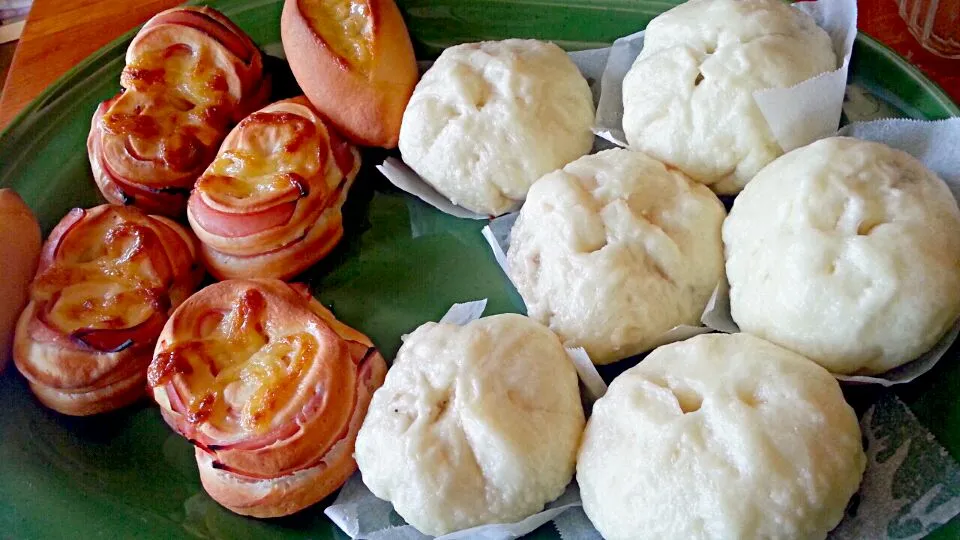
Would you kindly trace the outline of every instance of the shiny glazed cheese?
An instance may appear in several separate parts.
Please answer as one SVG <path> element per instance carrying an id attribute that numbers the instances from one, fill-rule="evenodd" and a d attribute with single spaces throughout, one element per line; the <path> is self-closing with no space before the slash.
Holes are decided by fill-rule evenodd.
<path id="1" fill-rule="evenodd" d="M 182 341 L 160 354 L 151 369 L 151 385 L 177 372 L 191 391 L 192 398 L 187 405 L 186 417 L 192 423 L 206 423 L 216 429 L 229 432 L 238 431 L 253 434 L 262 433 L 275 424 L 275 413 L 295 398 L 303 375 L 318 352 L 318 341 L 311 334 L 303 332 L 269 336 L 265 330 L 264 316 L 267 302 L 260 293 L 252 288 L 239 297 L 227 313 L 213 311 L 199 320 L 199 337 Z"/>
<path id="2" fill-rule="evenodd" d="M 336 54 L 353 66 L 363 69 L 369 66 L 372 58 L 373 18 L 369 2 L 354 0 L 300 0 L 301 11 L 306 17 L 314 30 L 332 50 Z"/>

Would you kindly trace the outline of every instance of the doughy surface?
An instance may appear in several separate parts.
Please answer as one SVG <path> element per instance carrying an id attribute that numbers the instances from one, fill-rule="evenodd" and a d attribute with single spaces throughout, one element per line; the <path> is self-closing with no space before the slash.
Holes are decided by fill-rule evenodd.
<path id="1" fill-rule="evenodd" d="M 616 377 L 605 396 L 595 403 L 578 458 L 577 477 L 587 515 L 606 540 L 638 539 L 822 539 L 841 519 L 848 500 L 857 490 L 866 462 L 856 415 L 844 400 L 839 385 L 824 369 L 796 354 L 747 334 L 710 334 L 658 348 L 637 366 Z"/>
<path id="2" fill-rule="evenodd" d="M 644 47 L 623 81 L 624 131 L 630 146 L 680 168 L 697 181 L 710 185 L 717 193 L 732 194 L 738 193 L 756 172 L 783 152 L 753 98 L 753 92 L 769 88 L 786 88 L 839 66 L 828 34 L 807 15 L 778 0 L 691 0 L 656 17 L 646 28 Z"/>
<path id="3" fill-rule="evenodd" d="M 592 96 L 587 82 L 565 52 L 554 44 L 533 40 L 509 40 L 463 44 L 446 49 L 418 83 L 403 116 L 398 144 L 404 161 L 427 182 L 457 205 L 481 214 L 500 215 L 513 209 L 524 200 L 530 185 L 541 176 L 589 152 L 594 140 L 590 129 L 594 119 Z"/>
<path id="4" fill-rule="evenodd" d="M 879 374 L 913 359 L 931 348 L 960 315 L 960 209 L 945 183 L 910 155 L 881 144 L 846 138 L 829 138 L 788 153 L 761 171 L 738 198 L 723 228 L 732 315 L 743 331 L 759 336 L 811 358 L 836 374 Z"/>
<path id="5" fill-rule="evenodd" d="M 508 259 L 509 274 L 525 302 L 529 316 L 551 327 L 568 345 L 584 347 L 597 365 L 609 363 L 653 348 L 663 334 L 679 324 L 700 325 L 699 319 L 723 273 L 723 250 L 720 228 L 726 212 L 717 197 L 707 188 L 641 153 L 618 148 L 586 156 L 536 181 L 512 231 Z"/>
<path id="6" fill-rule="evenodd" d="M 378 497 L 391 502 L 399 515 L 425 534 L 436 535 L 484 524 L 514 522 L 540 511 L 544 504 L 558 497 L 573 477 L 576 453 L 584 423 L 575 368 L 555 335 L 538 323 L 519 315 L 507 314 L 483 318 L 462 327 L 448 324 L 426 323 L 406 337 L 382 388 L 376 391 L 358 437 L 355 455 L 365 484 Z"/>

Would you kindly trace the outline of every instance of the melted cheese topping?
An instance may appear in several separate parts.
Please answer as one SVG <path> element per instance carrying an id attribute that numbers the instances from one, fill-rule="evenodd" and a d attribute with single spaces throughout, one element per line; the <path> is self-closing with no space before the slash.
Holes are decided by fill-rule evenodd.
<path id="1" fill-rule="evenodd" d="M 176 372 L 184 377 L 194 396 L 187 406 L 186 418 L 193 423 L 206 422 L 222 430 L 236 429 L 257 434 L 267 431 L 273 424 L 275 411 L 294 398 L 304 374 L 318 351 L 318 341 L 311 334 L 300 332 L 276 338 L 269 337 L 264 329 L 265 300 L 260 292 L 250 289 L 237 299 L 227 313 L 218 315 L 219 321 L 215 324 L 201 325 L 199 338 L 181 342 L 159 356 L 151 366 L 149 381 L 153 387 L 164 383 Z"/>
<path id="2" fill-rule="evenodd" d="M 178 171 L 188 171 L 202 165 L 205 149 L 217 144 L 228 122 L 227 112 L 231 106 L 225 74 L 212 62 L 209 51 L 203 48 L 194 49 L 181 44 L 163 50 L 146 52 L 125 68 L 122 78 L 123 84 L 127 89 L 105 114 L 101 123 L 107 132 L 128 138 L 128 149 L 136 158 L 161 162 Z"/>
<path id="3" fill-rule="evenodd" d="M 132 89 L 143 92 L 157 92 L 165 95 L 172 100 L 181 99 L 185 107 L 190 106 L 203 109 L 225 105 L 229 102 L 228 85 L 223 71 L 216 66 L 208 49 L 203 47 L 193 48 L 185 44 L 179 44 L 164 49 L 148 51 L 139 56 L 125 68 L 124 81 Z"/>
<path id="4" fill-rule="evenodd" d="M 293 194 L 294 198 L 306 196 L 311 188 L 305 179 L 317 176 L 324 164 L 323 157 L 327 150 L 326 138 L 313 122 L 301 116 L 285 112 L 257 112 L 244 119 L 237 128 L 238 134 L 230 148 L 221 152 L 197 183 L 197 188 L 219 200 L 218 195 L 234 199 L 269 199 L 285 194 Z"/>
<path id="5" fill-rule="evenodd" d="M 369 3 L 361 0 L 301 0 L 300 5 L 301 11 L 306 17 L 314 30 L 332 50 L 336 54 L 353 66 L 363 70 L 368 68 L 372 60 L 373 20 Z"/>
<path id="6" fill-rule="evenodd" d="M 169 262 L 156 234 L 148 225 L 126 221 L 115 212 L 108 212 L 103 218 L 81 222 L 68 232 L 61 245 L 54 263 L 37 276 L 31 288 L 31 299 L 45 307 L 47 321 L 63 333 L 72 334 L 82 329 L 98 330 L 131 328 L 145 321 L 157 311 L 163 312 L 169 303 L 165 292 L 169 285 Z"/>

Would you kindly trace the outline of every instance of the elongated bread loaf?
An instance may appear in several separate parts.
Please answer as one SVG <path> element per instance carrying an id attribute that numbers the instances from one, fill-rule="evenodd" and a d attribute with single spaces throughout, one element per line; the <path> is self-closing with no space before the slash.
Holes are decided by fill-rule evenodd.
<path id="1" fill-rule="evenodd" d="M 0 189 L 0 235 L 4 240 L 0 245 L 0 324 L 0 371 L 5 366 L 10 357 L 10 344 L 16 320 L 27 298 L 29 284 L 36 268 L 41 246 L 41 233 L 36 218 L 17 193 L 10 189 Z"/>
<path id="2" fill-rule="evenodd" d="M 396 147 L 403 113 L 418 78 L 416 61 L 411 41 L 399 10 L 393 0 L 286 0 L 281 19 L 281 34 L 284 50 L 295 78 L 310 101 L 324 115 L 353 143 L 366 146 Z"/>

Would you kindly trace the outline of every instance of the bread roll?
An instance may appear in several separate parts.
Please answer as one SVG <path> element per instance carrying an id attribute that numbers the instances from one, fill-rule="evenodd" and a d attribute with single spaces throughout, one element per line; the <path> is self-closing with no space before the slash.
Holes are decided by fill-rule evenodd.
<path id="1" fill-rule="evenodd" d="M 764 166 L 783 152 L 753 97 L 754 92 L 770 88 L 786 88 L 840 66 L 829 35 L 808 15 L 779 0 L 690 0 L 654 18 L 646 28 L 642 50 L 624 79 L 622 91 L 624 108 L 623 129 L 631 148 L 642 151 L 680 169 L 695 180 L 708 185 L 719 194 L 736 194 Z"/>
<path id="2" fill-rule="evenodd" d="M 73 209 L 54 229 L 44 245 L 38 269 L 31 288 L 30 300 L 17 325 L 14 346 L 14 360 L 36 396 L 46 406 L 67 415 L 89 415 L 109 411 L 128 404 L 143 395 L 147 369 L 157 337 L 170 312 L 192 292 L 202 278 L 202 269 L 197 262 L 197 240 L 183 227 L 165 218 L 147 215 L 137 208 L 103 205 L 88 210 Z"/>
<path id="3" fill-rule="evenodd" d="M 182 215 L 190 191 L 197 178 L 212 160 L 229 127 L 266 102 L 270 88 L 269 79 L 265 76 L 260 52 L 250 39 L 226 17 L 214 10 L 202 7 L 179 7 L 158 14 L 144 25 L 127 50 L 125 67 L 121 76 L 122 92 L 98 106 L 93 118 L 87 144 L 91 167 L 98 186 L 106 199 L 113 204 L 135 205 L 149 212 L 178 217 Z"/>
<path id="4" fill-rule="evenodd" d="M 594 119 L 592 96 L 587 82 L 567 54 L 555 44 L 533 40 L 510 39 L 458 45 L 445 50 L 418 84 L 404 114 L 399 144 L 404 161 L 428 183 L 454 203 L 476 213 L 494 216 L 516 209 L 526 196 L 531 184 L 543 175 L 559 168 L 589 152 L 594 139 L 591 129 Z"/>
<path id="5" fill-rule="evenodd" d="M 204 489 L 218 502 L 235 513 L 257 517 L 276 517 L 290 514 L 316 503 L 340 487 L 357 468 L 353 458 L 354 443 L 373 391 L 382 384 L 387 365 L 367 337 L 339 322 L 301 286 L 292 286 L 277 280 L 229 280 L 209 286 L 191 297 L 173 314 L 163 329 L 149 370 L 148 383 L 167 423 L 196 446 L 196 457 Z"/>
<path id="6" fill-rule="evenodd" d="M 216 158 L 199 179 L 188 202 L 188 221 L 202 243 L 202 258 L 209 271 L 218 278 L 291 278 L 328 254 L 344 235 L 341 210 L 360 165 L 360 156 L 356 148 L 341 139 L 302 96 L 272 104 L 248 116 L 227 136 Z"/>
<path id="7" fill-rule="evenodd" d="M 677 325 L 700 326 L 700 317 L 723 274 L 723 249 L 720 230 L 726 212 L 717 197 L 706 187 L 641 153 L 616 148 L 578 159 L 559 170 L 546 175 L 533 185 L 511 232 L 507 272 L 523 298 L 529 316 L 548 326 L 570 346 L 584 347 L 596 364 L 606 364 L 654 348 L 664 334 Z"/>
<path id="8" fill-rule="evenodd" d="M 723 229 L 732 316 L 741 329 L 807 356 L 836 374 L 879 374 L 906 363 L 932 348 L 960 316 L 960 210 L 947 184 L 910 155 L 878 143 L 838 137 L 825 139 L 791 152 L 762 169 L 737 199 Z"/>
<path id="9" fill-rule="evenodd" d="M 11 189 L 0 189 L 0 238 L 4 238 L 0 245 L 0 322 L 0 372 L 4 369 L 11 354 L 11 345 L 16 321 L 28 298 L 30 282 L 34 276 L 41 248 L 41 233 L 39 225 L 32 212 L 16 192 Z"/>
<path id="10" fill-rule="evenodd" d="M 377 497 L 390 501 L 398 514 L 424 534 L 437 535 L 490 523 L 510 523 L 526 518 L 563 493 L 572 476 L 576 451 L 584 424 L 576 370 L 556 336 L 540 324 L 514 313 L 482 318 L 463 326 L 427 322 L 405 338 L 383 387 L 375 393 L 357 440 L 356 457 L 365 484 Z"/>
<path id="11" fill-rule="evenodd" d="M 639 364 L 615 378 L 604 397 L 595 403 L 578 456 L 577 477 L 585 513 L 606 540 L 717 539 L 766 539 L 821 540 L 840 522 L 849 499 L 857 491 L 866 462 L 856 415 L 844 398 L 838 383 L 827 371 L 805 358 L 747 334 L 711 334 L 660 347 Z"/>
<path id="12" fill-rule="evenodd" d="M 311 103 L 341 131 L 349 141 L 360 145 L 394 148 L 397 144 L 403 112 L 418 78 L 416 60 L 411 41 L 399 10 L 393 0 L 285 0 L 281 18 L 281 34 L 284 50 L 295 78 Z"/>

